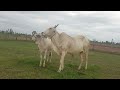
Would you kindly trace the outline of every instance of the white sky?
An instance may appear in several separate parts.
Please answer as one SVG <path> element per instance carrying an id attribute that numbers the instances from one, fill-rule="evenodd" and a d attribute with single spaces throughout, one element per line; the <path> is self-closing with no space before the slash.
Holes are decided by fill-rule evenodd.
<path id="1" fill-rule="evenodd" d="M 85 35 L 91 40 L 95 39 L 101 41 L 111 41 L 112 39 L 112 37 L 115 42 L 120 42 L 120 11 L 0 11 L 0 30 L 5 30 L 9 28 L 11 28 L 15 31 L 18 32 L 31 34 L 32 31 L 42 32 L 48 28 L 57 24 L 61 24 L 57 27 L 58 32 L 65 32 L 70 35 L 76 35 L 81 34 Z"/>

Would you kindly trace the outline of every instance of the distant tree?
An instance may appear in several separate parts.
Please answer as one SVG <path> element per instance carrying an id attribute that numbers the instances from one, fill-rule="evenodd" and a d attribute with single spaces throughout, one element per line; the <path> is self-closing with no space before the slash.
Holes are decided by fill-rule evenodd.
<path id="1" fill-rule="evenodd" d="M 109 44 L 109 41 L 106 41 L 106 44 Z"/>
<path id="2" fill-rule="evenodd" d="M 120 43 L 116 43 L 116 45 L 120 45 Z"/>
<path id="3" fill-rule="evenodd" d="M 14 34 L 14 32 L 11 28 L 9 32 L 10 34 Z"/>

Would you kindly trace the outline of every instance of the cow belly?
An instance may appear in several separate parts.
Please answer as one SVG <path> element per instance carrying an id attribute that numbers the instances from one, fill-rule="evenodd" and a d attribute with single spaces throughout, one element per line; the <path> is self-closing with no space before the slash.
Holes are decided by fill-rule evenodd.
<path id="1" fill-rule="evenodd" d="M 68 50 L 69 53 L 78 52 L 82 52 L 83 50 L 83 45 L 78 43 L 74 43 Z"/>

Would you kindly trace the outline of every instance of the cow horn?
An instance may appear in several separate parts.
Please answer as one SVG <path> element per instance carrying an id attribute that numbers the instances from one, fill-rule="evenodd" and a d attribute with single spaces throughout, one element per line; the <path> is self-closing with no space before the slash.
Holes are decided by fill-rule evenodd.
<path id="1" fill-rule="evenodd" d="M 58 24 L 53 27 L 55 28 L 60 24 Z"/>

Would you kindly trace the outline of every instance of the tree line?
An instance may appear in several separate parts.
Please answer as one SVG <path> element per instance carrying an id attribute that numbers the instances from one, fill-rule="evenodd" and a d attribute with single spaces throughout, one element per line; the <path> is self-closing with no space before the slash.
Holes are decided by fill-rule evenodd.
<path id="1" fill-rule="evenodd" d="M 15 32 L 11 27 L 10 29 L 4 30 L 0 30 L 0 40 L 31 40 L 31 35 L 30 34 L 26 34 Z M 115 43 L 113 39 L 110 41 L 112 42 L 108 41 L 103 42 L 105 41 L 101 41 L 101 42 L 94 39 L 94 40 L 91 41 L 91 44 L 95 44 L 93 45 L 97 44 L 102 45 L 113 45 L 114 46 L 115 45 L 120 46 L 120 43 Z"/>
<path id="2" fill-rule="evenodd" d="M 120 43 L 115 43 L 113 40 L 113 39 L 110 41 L 102 41 L 92 40 L 91 43 L 95 44 L 99 44 L 112 45 L 120 45 Z"/>
<path id="3" fill-rule="evenodd" d="M 0 30 L 0 40 L 31 40 L 31 35 L 27 34 L 20 33 L 16 32 L 12 29 L 8 29 L 6 30 Z"/>

